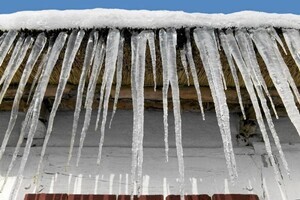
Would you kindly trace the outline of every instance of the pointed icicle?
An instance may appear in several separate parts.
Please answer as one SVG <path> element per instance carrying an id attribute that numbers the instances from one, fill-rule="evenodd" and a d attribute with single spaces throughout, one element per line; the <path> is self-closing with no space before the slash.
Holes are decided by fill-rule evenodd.
<path id="1" fill-rule="evenodd" d="M 246 118 L 246 117 L 242 100 L 241 94 L 239 81 L 236 69 L 236 67 L 233 61 L 231 52 L 228 46 L 227 42 L 226 37 L 223 32 L 220 32 L 219 37 L 220 35 L 220 40 L 224 51 L 227 58 L 228 63 L 231 71 L 231 73 L 233 77 L 235 85 L 238 98 L 238 99 L 240 106 L 244 121 Z"/>
<path id="2" fill-rule="evenodd" d="M 123 57 L 124 38 L 124 37 L 121 33 L 118 54 L 117 65 L 116 84 L 115 95 L 114 99 L 113 110 L 111 118 L 109 125 L 109 128 L 111 128 L 111 125 L 115 114 L 117 109 L 117 105 L 120 91 L 122 82 Z"/>
<path id="3" fill-rule="evenodd" d="M 33 47 L 26 64 L 19 83 L 16 94 L 14 99 L 9 123 L 8 122 L 8 127 L 5 134 L 4 139 L 3 139 L 0 151 L 0 160 L 1 160 L 6 147 L 8 141 L 15 124 L 17 117 L 19 108 L 19 104 L 24 91 L 24 89 L 31 73 L 34 66 L 37 61 L 38 58 L 43 50 L 47 40 L 44 33 L 40 33 L 42 34 L 39 34 L 35 42 Z"/>
<path id="4" fill-rule="evenodd" d="M 155 39 L 155 34 L 154 32 L 149 30 L 150 31 L 145 31 L 146 35 L 147 35 L 147 39 L 150 51 L 152 65 L 153 77 L 154 87 L 154 91 L 156 91 L 157 84 L 156 79 L 157 78 L 156 73 L 156 56 Z"/>
<path id="5" fill-rule="evenodd" d="M 270 27 L 267 29 L 272 39 L 275 43 L 278 42 L 283 50 L 285 54 L 286 56 L 287 54 L 287 52 L 283 43 L 281 39 L 277 33 L 277 31 L 273 28 L 275 27 Z"/>
<path id="6" fill-rule="evenodd" d="M 115 72 L 116 68 L 116 64 L 118 55 L 118 51 L 120 39 L 120 31 L 116 29 L 111 29 L 108 34 L 107 38 L 107 42 L 105 62 L 105 70 L 104 75 L 108 75 L 107 76 L 105 84 L 105 93 L 103 105 L 103 111 L 101 127 L 101 132 L 99 146 L 99 150 L 98 154 L 97 163 L 99 165 L 101 161 L 103 142 L 104 144 L 104 139 L 105 129 L 107 117 L 108 107 L 111 90 L 113 79 Z"/>
<path id="7" fill-rule="evenodd" d="M 59 80 L 59 84 L 58 84 L 54 102 L 52 108 L 49 118 L 48 123 L 46 134 L 44 141 L 40 158 L 37 169 L 37 173 L 36 177 L 37 181 L 37 186 L 39 186 L 39 179 L 41 174 L 43 160 L 46 150 L 49 139 L 52 132 L 53 125 L 55 116 L 63 95 L 64 90 L 67 83 L 68 78 L 69 78 L 73 63 L 76 55 L 78 51 L 85 33 L 83 30 L 77 31 L 79 30 L 73 30 L 70 36 L 69 37 L 66 49 L 62 66 L 62 68 Z"/>
<path id="8" fill-rule="evenodd" d="M 219 125 L 224 147 L 224 151 L 227 165 L 231 181 L 234 182 L 237 177 L 236 165 L 235 158 L 232 145 L 229 118 L 229 112 L 228 107 L 226 102 L 226 98 L 224 90 L 224 86 L 222 82 L 222 69 L 220 61 L 220 56 L 218 51 L 215 37 L 213 29 L 203 28 L 197 28 L 194 32 L 194 36 L 197 47 L 199 50 L 200 54 L 207 77 L 212 94 L 216 112 L 217 116 L 218 124 Z"/>
<path id="9" fill-rule="evenodd" d="M 266 84 L 261 72 L 258 62 L 256 58 L 256 53 L 255 53 L 252 41 L 248 33 L 243 29 L 239 29 L 236 33 L 235 37 L 246 65 L 251 71 L 252 76 L 252 80 L 258 82 L 259 85 L 261 85 L 268 98 L 274 113 L 275 116 L 278 120 L 278 117 L 276 109 L 271 96 L 269 92 Z"/>
<path id="10" fill-rule="evenodd" d="M 1 66 L 4 60 L 4 58 L 5 58 L 15 39 L 18 34 L 18 32 L 14 30 L 10 30 L 5 36 L 5 37 L 2 42 L 0 46 L 0 66 Z"/>
<path id="11" fill-rule="evenodd" d="M 162 58 L 163 68 L 167 68 L 168 74 L 168 78 L 172 91 L 173 110 L 174 114 L 175 126 L 175 134 L 176 148 L 178 160 L 179 171 L 180 179 L 179 177 L 180 187 L 180 193 L 181 199 L 184 199 L 184 162 L 183 158 L 182 137 L 181 121 L 180 104 L 179 87 L 178 83 L 176 59 L 177 34 L 175 29 L 169 29 L 165 30 L 161 29 L 159 33 L 160 35 L 160 46 Z"/>
<path id="12" fill-rule="evenodd" d="M 45 68 L 45 72 L 43 73 L 41 78 L 36 89 L 33 99 L 30 106 L 29 112 L 27 113 L 25 119 L 32 115 L 30 122 L 30 128 L 26 131 L 28 135 L 26 144 L 19 169 L 16 177 L 16 181 L 14 182 L 13 189 L 10 195 L 10 200 L 14 200 L 17 195 L 22 182 L 24 169 L 30 152 L 31 146 L 37 127 L 42 103 L 51 73 L 55 65 L 67 37 L 67 33 L 61 32 L 57 37 L 54 45 Z"/>
<path id="13" fill-rule="evenodd" d="M 289 83 L 292 81 L 287 75 L 289 72 L 287 67 L 282 59 L 284 58 L 278 56 L 278 49 L 271 44 L 273 44 L 270 37 L 266 31 L 260 29 L 252 33 L 252 37 L 260 54 L 265 62 L 271 78 L 279 94 L 286 109 L 288 115 L 295 127 L 300 136 L 300 114 L 295 102 L 293 92 L 291 91 Z"/>
<path id="14" fill-rule="evenodd" d="M 43 55 L 43 59 L 42 59 L 41 63 L 39 63 L 37 71 L 35 74 L 34 78 L 32 82 L 28 97 L 27 98 L 27 104 L 28 104 L 31 98 L 31 96 L 34 90 L 36 84 L 40 76 L 44 70 L 44 68 L 47 62 L 52 48 L 54 43 L 54 37 L 51 37 L 49 41 L 48 49 L 47 50 L 46 54 Z"/>
<path id="15" fill-rule="evenodd" d="M 163 86 L 162 90 L 163 102 L 163 112 L 164 132 L 164 136 L 165 150 L 166 162 L 168 162 L 168 154 L 169 150 L 168 137 L 168 96 L 169 82 L 170 82 L 168 74 L 168 69 L 167 67 L 163 67 Z M 168 58 L 167 60 L 168 55 L 167 50 L 166 52 L 167 46 L 167 36 L 165 30 L 161 30 L 159 33 L 160 49 L 162 60 L 162 66 L 168 66 Z"/>
<path id="16" fill-rule="evenodd" d="M 9 64 L 4 73 L 4 75 L 6 71 L 8 72 L 3 83 L 0 94 L 0 105 L 6 92 L 9 86 L 12 79 L 19 68 L 25 57 L 28 49 L 29 49 L 33 42 L 33 39 L 29 36 L 28 36 L 23 43 L 21 48 L 18 53 L 18 54 L 13 62 L 8 62 L 12 64 L 10 66 Z"/>
<path id="17" fill-rule="evenodd" d="M 239 48 L 233 35 L 232 32 L 228 32 L 226 39 L 231 49 L 232 55 L 234 58 L 240 71 L 247 89 L 248 93 L 249 93 L 252 104 L 255 111 L 257 121 L 261 131 L 265 144 L 267 153 L 271 161 L 276 178 L 276 179 L 279 184 L 278 184 L 281 190 L 282 189 L 281 185 L 281 181 L 282 181 L 281 177 L 279 174 L 279 170 L 278 166 L 275 161 L 272 151 L 269 138 L 266 129 L 258 100 L 256 93 L 258 94 L 260 99 L 263 106 L 262 106 L 266 115 L 270 120 L 270 113 L 268 108 L 267 107 L 265 97 L 263 96 L 262 89 L 260 85 L 253 77 L 254 77 L 253 71 L 251 71 L 251 67 L 247 69 L 247 67 L 240 52 Z M 254 87 L 255 87 L 256 91 L 255 93 Z M 237 33 L 238 35 L 238 30 Z M 270 122 L 269 120 L 268 123 Z M 253 84 L 254 81 L 254 85 Z"/>
<path id="18" fill-rule="evenodd" d="M 81 133 L 80 142 L 80 149 L 82 149 L 84 140 L 85 140 L 86 134 L 89 127 L 91 118 L 92 110 L 92 106 L 94 98 L 95 91 L 98 78 L 103 64 L 105 49 L 105 44 L 103 38 L 99 38 L 101 39 L 98 41 L 93 65 L 90 80 L 88 86 L 85 104 L 86 111 L 85 114 L 84 122 Z"/>
<path id="19" fill-rule="evenodd" d="M 251 70 L 252 66 L 248 67 L 245 63 L 236 41 L 232 32 L 233 31 L 227 31 L 225 36 L 224 37 L 228 45 L 229 50 L 232 52 L 232 55 L 239 66 L 239 68 L 244 68 L 246 69 L 248 74 L 247 78 L 250 74 L 251 80 L 245 80 L 251 83 L 248 84 L 252 85 L 251 81 L 253 82 L 261 104 L 269 127 L 278 150 L 282 161 L 286 170 L 287 174 L 289 174 L 289 170 L 287 162 L 283 153 L 279 139 L 276 131 L 274 126 L 270 111 L 268 107 L 266 99 L 263 93 L 262 87 L 261 86 L 259 82 L 254 77 L 256 76 L 253 74 L 253 70 Z M 243 69 L 241 69 L 241 71 L 246 71 Z M 252 95 L 256 95 L 254 94 L 249 94 Z M 265 147 L 268 148 L 268 145 Z M 263 121 L 260 123 L 264 123 Z M 266 134 L 265 132 L 262 134 Z M 256 109 L 259 110 L 259 108 Z M 260 115 L 259 118 L 261 117 Z M 267 143 L 269 142 L 268 140 Z"/>
<path id="20" fill-rule="evenodd" d="M 283 35 L 285 39 L 286 43 L 293 58 L 298 67 L 299 71 L 300 69 L 300 35 L 299 30 L 291 29 L 283 29 Z"/>
<path id="21" fill-rule="evenodd" d="M 191 42 L 190 34 L 190 30 L 188 29 L 185 30 L 186 40 L 187 38 L 186 47 L 187 59 L 190 67 L 190 71 L 191 71 L 195 88 L 197 93 L 198 101 L 202 115 L 202 119 L 205 120 L 204 107 L 203 109 L 202 98 L 199 83 L 197 71 L 195 65 L 193 58 Z"/>
<path id="22" fill-rule="evenodd" d="M 180 56 L 182 65 L 187 79 L 188 86 L 190 86 L 190 82 L 189 78 L 188 67 L 186 55 L 186 44 L 185 46 L 184 44 L 183 49 L 180 50 Z"/>
<path id="23" fill-rule="evenodd" d="M 67 164 L 69 167 L 71 159 L 74 146 L 75 139 L 77 130 L 80 113 L 81 112 L 83 93 L 87 74 L 92 63 L 94 58 L 94 51 L 96 47 L 98 38 L 98 32 L 96 31 L 92 31 L 89 35 L 89 37 L 85 51 L 85 56 L 81 73 L 77 91 L 76 105 L 74 115 L 71 138 L 70 146 Z"/>
<path id="24" fill-rule="evenodd" d="M 25 39 L 24 35 L 21 35 L 18 40 L 12 53 L 11 57 L 0 80 L 0 85 L 2 85 L 4 81 L 5 81 L 7 76 L 10 75 L 10 71 L 14 68 L 15 62 L 17 61 L 19 53 L 20 53 L 21 49 Z"/>

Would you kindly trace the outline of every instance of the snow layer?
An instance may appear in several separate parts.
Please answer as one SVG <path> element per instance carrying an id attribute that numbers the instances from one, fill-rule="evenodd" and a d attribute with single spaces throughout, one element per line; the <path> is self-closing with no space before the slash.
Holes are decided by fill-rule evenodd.
<path id="1" fill-rule="evenodd" d="M 92 27 L 101 28 L 109 27 L 122 28 L 130 27 L 133 28 L 161 28 L 172 27 L 174 28 L 202 26 L 218 28 L 239 27 L 257 28 L 258 27 L 270 27 L 293 28 L 300 29 L 300 16 L 292 14 L 283 14 L 267 13 L 251 11 L 245 11 L 229 14 L 213 14 L 191 13 L 187 13 L 180 11 L 158 11 L 136 10 L 104 9 L 96 8 L 98 9 L 78 10 L 66 10 L 62 11 L 58 10 L 30 11 L 24 11 L 11 14 L 0 14 L 0 30 L 23 29 L 32 29 L 45 30 L 67 28 L 94 28 Z"/>

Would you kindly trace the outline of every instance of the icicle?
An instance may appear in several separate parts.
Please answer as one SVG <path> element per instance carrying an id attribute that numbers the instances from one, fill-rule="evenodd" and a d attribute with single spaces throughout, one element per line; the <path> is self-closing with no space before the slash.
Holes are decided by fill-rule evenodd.
<path id="1" fill-rule="evenodd" d="M 161 29 L 159 33 L 160 35 L 160 46 L 163 64 L 163 68 L 167 68 L 168 74 L 168 79 L 170 83 L 172 90 L 173 110 L 174 114 L 175 126 L 175 137 L 178 162 L 180 178 L 179 180 L 180 184 L 180 191 L 181 199 L 184 199 L 184 162 L 183 158 L 182 139 L 181 121 L 180 106 L 180 101 L 178 81 L 176 66 L 176 51 L 177 35 L 175 29 L 167 29 L 167 31 Z"/>
<path id="2" fill-rule="evenodd" d="M 280 37 L 278 35 L 275 29 L 273 28 L 275 27 L 270 27 L 267 29 L 271 37 L 276 44 L 276 40 L 278 42 L 286 55 L 287 55 L 287 52 Z"/>
<path id="3" fill-rule="evenodd" d="M 86 109 L 84 122 L 81 133 L 80 144 L 80 149 L 82 149 L 84 140 L 86 135 L 86 133 L 90 124 L 92 110 L 92 106 L 94 98 L 94 95 L 98 78 L 103 64 L 105 49 L 105 44 L 103 38 L 100 38 L 100 39 L 97 44 L 94 61 L 92 68 L 92 71 L 87 91 L 86 99 L 85 104 Z M 81 153 L 80 150 L 79 153 Z"/>
<path id="4" fill-rule="evenodd" d="M 106 55 L 105 60 L 105 69 L 104 76 L 106 73 L 107 77 L 105 84 L 105 95 L 103 105 L 103 114 L 101 126 L 101 133 L 99 145 L 99 150 L 98 154 L 97 163 L 99 165 L 101 160 L 102 150 L 102 148 L 104 140 L 105 129 L 107 117 L 108 107 L 110 94 L 114 75 L 115 74 L 116 64 L 120 39 L 120 34 L 119 30 L 115 29 L 111 29 L 108 34 L 107 39 Z"/>
<path id="5" fill-rule="evenodd" d="M 275 116 L 278 120 L 278 117 L 276 109 L 271 96 L 268 90 L 267 86 L 261 73 L 259 65 L 257 61 L 256 56 L 254 49 L 253 44 L 250 37 L 244 29 L 239 29 L 236 33 L 235 37 L 239 46 L 242 55 L 246 65 L 251 70 L 252 78 L 256 82 L 263 87 L 264 91 L 269 99 L 272 108 Z"/>
<path id="6" fill-rule="evenodd" d="M 31 98 L 31 96 L 34 90 L 36 84 L 40 76 L 43 71 L 46 64 L 48 60 L 51 50 L 52 49 L 54 40 L 52 39 L 55 37 L 51 37 L 49 41 L 49 43 L 47 51 L 38 67 L 37 71 L 32 82 L 31 86 L 27 100 L 27 104 L 28 104 Z"/>
<path id="7" fill-rule="evenodd" d="M 236 164 L 232 146 L 231 137 L 229 118 L 229 112 L 226 101 L 226 98 L 222 81 L 222 76 L 220 58 L 217 48 L 217 46 L 213 29 L 204 29 L 197 28 L 194 32 L 194 36 L 197 47 L 199 49 L 204 68 L 208 79 L 214 102 L 217 116 L 218 124 L 219 125 L 224 147 L 224 151 L 227 165 L 230 177 L 233 182 L 237 177 Z"/>
<path id="8" fill-rule="evenodd" d="M 299 30 L 291 29 L 283 29 L 283 35 L 285 39 L 286 43 L 293 58 L 298 67 L 299 71 L 300 69 L 300 37 Z"/>
<path id="9" fill-rule="evenodd" d="M 194 85 L 197 92 L 198 101 L 202 115 L 203 120 L 205 120 L 205 116 L 203 107 L 201 94 L 198 77 L 195 65 L 193 58 L 191 42 L 190 35 L 190 30 L 186 28 L 185 33 L 187 39 L 186 46 L 187 59 L 191 70 L 190 70 L 192 74 Z"/>
<path id="10" fill-rule="evenodd" d="M 10 117 L 10 120 L 4 138 L 2 142 L 0 153 L 0 160 L 1 160 L 6 147 L 7 143 L 15 124 L 17 118 L 19 106 L 20 101 L 23 94 L 24 89 L 34 66 L 44 47 L 47 40 L 44 33 L 40 33 L 42 34 L 39 34 L 35 42 L 26 64 L 20 80 L 19 84 L 14 100 Z"/>
<path id="11" fill-rule="evenodd" d="M 265 144 L 267 153 L 271 161 L 276 178 L 276 179 L 279 184 L 280 190 L 281 188 L 281 177 L 279 174 L 279 170 L 273 156 L 269 139 L 265 126 L 263 118 L 258 101 L 255 91 L 253 86 L 253 82 L 257 84 L 254 85 L 256 90 L 256 91 L 261 99 L 262 106 L 267 118 L 268 122 L 269 123 L 270 123 L 271 117 L 269 110 L 267 106 L 265 98 L 263 95 L 261 87 L 255 79 L 251 78 L 251 67 L 247 68 L 242 56 L 239 50 L 239 48 L 232 33 L 233 32 L 228 32 L 226 36 L 227 36 L 226 39 L 228 43 L 231 50 L 233 56 L 241 73 L 247 89 L 250 96 L 251 101 L 255 111 L 258 124 L 261 130 L 262 134 Z M 273 124 L 272 121 L 271 124 Z M 252 76 L 253 78 L 253 73 Z"/>
<path id="12" fill-rule="evenodd" d="M 117 106 L 117 104 L 119 96 L 122 80 L 122 76 L 123 60 L 123 53 L 124 41 L 124 37 L 125 36 L 121 35 L 120 40 L 118 53 L 117 64 L 117 68 L 116 83 L 117 81 L 115 92 L 114 102 L 113 106 L 113 110 L 111 118 L 109 125 L 109 128 L 111 128 L 112 121 L 116 112 Z M 155 66 L 153 66 L 153 69 L 155 69 Z M 155 87 L 156 89 L 156 86 Z"/>
<path id="13" fill-rule="evenodd" d="M 253 70 L 251 70 L 252 66 L 250 66 L 247 68 L 241 53 L 234 37 L 232 31 L 227 31 L 225 36 L 224 34 L 224 40 L 226 40 L 229 49 L 232 53 L 232 55 L 236 61 L 236 62 L 239 66 L 239 68 L 246 68 L 240 70 L 243 71 L 247 70 L 247 72 L 251 78 L 252 79 L 250 80 L 245 80 L 248 81 L 250 85 L 252 81 L 254 84 L 254 86 L 258 95 L 264 112 L 267 120 L 267 122 L 278 150 L 282 161 L 286 170 L 287 174 L 289 174 L 289 170 L 288 165 L 282 150 L 278 136 L 273 123 L 270 111 L 268 107 L 266 99 L 263 93 L 262 87 L 261 86 L 259 82 L 254 78 L 252 77 L 256 77 L 253 74 Z M 259 110 L 259 108 L 256 109 Z M 256 94 L 251 94 L 254 95 Z M 265 122 L 260 122 L 263 123 Z"/>
<path id="14" fill-rule="evenodd" d="M 84 61 L 81 73 L 78 87 L 77 92 L 76 104 L 75 109 L 73 122 L 71 139 L 69 152 L 67 164 L 69 167 L 71 159 L 74 146 L 75 139 L 78 125 L 78 122 L 81 110 L 82 104 L 82 100 L 84 88 L 85 83 L 87 74 L 94 57 L 94 52 L 93 52 L 96 47 L 98 38 L 98 32 L 96 31 L 92 31 L 89 35 L 89 37 L 86 48 Z"/>
<path id="15" fill-rule="evenodd" d="M 0 37 L 0 47 L 2 43 L 7 33 L 3 33 Z"/>
<path id="16" fill-rule="evenodd" d="M 39 186 L 39 181 L 42 165 L 43 160 L 47 146 L 52 130 L 55 116 L 59 105 L 61 101 L 62 96 L 70 74 L 75 57 L 78 51 L 85 33 L 83 30 L 77 31 L 79 30 L 73 30 L 69 38 L 66 49 L 62 66 L 62 68 L 59 80 L 59 84 L 58 84 L 54 102 L 52 108 L 51 112 L 49 117 L 47 130 L 42 149 L 40 158 L 37 169 L 37 176 L 36 174 L 37 184 L 35 185 Z"/>
<path id="17" fill-rule="evenodd" d="M 1 66 L 4 60 L 4 59 L 8 52 L 13 42 L 18 34 L 18 32 L 14 30 L 11 30 L 5 35 L 5 39 L 4 37 L 3 41 L 0 46 L 0 66 Z"/>
<path id="18" fill-rule="evenodd" d="M 14 66 L 14 64 L 17 59 L 19 53 L 22 47 L 23 43 L 25 39 L 24 35 L 21 35 L 18 40 L 16 44 L 10 59 L 8 64 L 0 80 L 0 85 L 2 85 L 6 78 L 9 74 L 9 73 Z"/>
<path id="19" fill-rule="evenodd" d="M 18 53 L 18 54 L 13 62 L 8 62 L 12 64 L 10 65 L 8 65 L 4 73 L 7 72 L 3 85 L 1 89 L 0 96 L 0 105 L 6 92 L 12 79 L 22 62 L 26 55 L 28 49 L 29 49 L 33 42 L 33 40 L 30 36 L 28 37 L 27 37 Z M 3 76 L 4 78 L 4 75 Z"/>
<path id="20" fill-rule="evenodd" d="M 163 86 L 162 90 L 163 102 L 163 109 L 164 133 L 165 152 L 166 158 L 166 162 L 168 162 L 168 154 L 169 150 L 168 139 L 168 94 L 169 82 L 168 69 L 167 67 L 163 67 Z M 162 66 L 166 66 L 168 65 L 167 58 L 167 51 L 164 50 L 167 49 L 167 38 L 166 34 L 164 30 L 161 30 L 159 33 L 160 47 L 161 57 L 165 59 L 162 59 Z"/>
<path id="21" fill-rule="evenodd" d="M 238 96 L 238 100 L 240 105 L 241 111 L 244 119 L 245 121 L 246 117 L 243 104 L 240 90 L 240 86 L 238 77 L 235 65 L 233 61 L 231 53 L 227 42 L 226 37 L 223 32 L 220 32 L 219 36 L 220 36 L 221 43 L 224 51 L 227 58 L 228 63 L 231 71 L 231 73 L 233 77 L 236 89 L 237 94 Z"/>
<path id="22" fill-rule="evenodd" d="M 152 65 L 153 71 L 154 90 L 155 92 L 156 90 L 157 85 L 156 80 L 156 57 L 155 40 L 155 35 L 153 31 L 147 31 L 147 39 L 150 51 Z"/>
<path id="23" fill-rule="evenodd" d="M 288 77 L 287 78 L 287 73 L 289 73 L 288 69 L 286 65 L 282 60 L 282 57 L 278 57 L 278 49 L 270 44 L 273 44 L 269 36 L 266 31 L 260 30 L 256 30 L 253 34 L 253 39 L 255 43 L 257 48 L 263 59 L 266 64 L 268 70 L 271 78 L 285 106 L 288 115 L 297 130 L 297 131 L 300 136 L 300 123 L 299 125 L 300 116 L 299 112 L 294 100 L 294 95 L 290 89 L 289 84 L 292 80 Z"/>
<path id="24" fill-rule="evenodd" d="M 67 37 L 67 33 L 61 32 L 58 36 L 56 40 L 52 50 L 45 68 L 45 72 L 42 76 L 38 84 L 36 91 L 34 95 L 33 100 L 30 106 L 31 107 L 30 112 L 26 113 L 26 118 L 28 118 L 28 116 L 32 115 L 32 119 L 30 121 L 30 127 L 27 133 L 28 133 L 26 145 L 24 149 L 24 151 L 21 162 L 20 167 L 17 174 L 16 181 L 14 182 L 13 189 L 10 196 L 10 200 L 11 200 L 15 199 L 18 193 L 19 188 L 20 188 L 23 176 L 24 169 L 30 152 L 30 150 L 34 135 L 35 134 L 39 118 L 40 110 L 42 105 L 42 101 L 46 90 L 51 73 L 57 60 L 61 50 L 63 48 L 65 41 Z"/>
<path id="25" fill-rule="evenodd" d="M 183 49 L 180 50 L 180 55 L 182 66 L 183 66 L 186 77 L 187 78 L 188 86 L 190 86 L 189 76 L 187 63 L 186 52 L 186 44 L 185 46 L 184 44 Z"/>

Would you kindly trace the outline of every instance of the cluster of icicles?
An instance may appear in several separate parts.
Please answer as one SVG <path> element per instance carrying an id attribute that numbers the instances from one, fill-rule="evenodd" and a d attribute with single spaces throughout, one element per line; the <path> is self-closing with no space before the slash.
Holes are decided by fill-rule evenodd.
<path id="1" fill-rule="evenodd" d="M 224 91 L 226 86 L 221 64 L 219 52 L 222 48 L 226 55 L 235 84 L 242 113 L 245 118 L 237 73 L 237 69 L 241 74 L 255 111 L 258 124 L 260 128 L 279 188 L 282 192 L 282 198 L 286 199 L 283 185 L 283 181 L 272 153 L 270 141 L 267 132 L 266 123 L 269 128 L 287 174 L 289 174 L 289 169 L 278 138 L 271 116 L 271 112 L 267 104 L 268 100 L 277 118 L 275 108 L 258 64 L 254 47 L 255 46 L 265 62 L 269 74 L 284 104 L 289 117 L 300 134 L 300 116 L 296 105 L 295 98 L 300 103 L 300 95 L 289 71 L 279 51 L 278 44 L 284 49 L 283 43 L 273 28 L 263 29 L 228 29 L 217 34 L 215 30 L 210 28 L 197 28 L 193 30 L 185 29 L 186 42 L 180 52 L 181 61 L 187 76 L 191 73 L 198 98 L 199 104 L 203 119 L 205 119 L 196 67 L 193 58 L 191 40 L 192 34 L 205 70 L 215 106 L 218 123 L 222 137 L 226 162 L 231 180 L 234 181 L 237 177 L 236 163 L 232 145 L 229 120 L 229 112 Z M 57 37 L 49 40 L 48 49 L 44 51 L 47 41 L 45 34 L 41 32 L 35 39 L 12 30 L 4 33 L 0 38 L 0 66 L 12 47 L 15 40 L 19 35 L 14 47 L 8 64 L 0 80 L 1 89 L 0 94 L 0 104 L 3 99 L 13 77 L 23 61 L 29 49 L 31 49 L 22 74 L 14 100 L 9 123 L 0 150 L 0 159 L 1 159 L 17 118 L 19 105 L 26 84 L 32 71 L 40 56 L 42 57 L 31 88 L 33 96 L 22 127 L 19 139 L 6 175 L 2 189 L 14 165 L 24 137 L 27 134 L 27 139 L 20 165 L 10 198 L 15 199 L 22 182 L 23 174 L 39 119 L 42 103 L 51 73 L 65 44 L 66 48 L 63 60 L 62 68 L 53 106 L 49 117 L 47 130 L 37 170 L 36 185 L 38 187 L 43 167 L 43 159 L 49 138 L 51 134 L 55 116 L 71 71 L 74 60 L 85 34 L 84 30 L 73 30 L 69 35 L 65 32 L 60 32 Z M 112 115 L 110 124 L 115 113 L 122 80 L 122 72 L 124 37 L 123 32 L 112 28 L 105 39 L 97 30 L 90 31 L 85 49 L 85 55 L 78 87 L 71 142 L 67 164 L 70 165 L 80 112 L 83 104 L 85 109 L 84 125 L 82 129 L 76 163 L 78 165 L 86 134 L 90 123 L 95 90 L 102 66 L 105 66 L 100 93 L 100 100 L 95 130 L 97 131 L 102 112 L 102 119 L 100 127 L 100 138 L 97 164 L 101 164 L 101 157 L 107 120 L 108 106 L 113 80 L 116 76 L 116 90 Z M 155 34 L 151 29 L 132 33 L 131 40 L 131 83 L 133 110 L 132 177 L 132 193 L 141 194 L 143 154 L 144 118 L 144 85 L 146 48 L 149 48 L 152 61 L 154 80 L 154 90 L 156 90 L 156 59 Z M 173 109 L 175 124 L 175 135 L 179 169 L 180 193 L 182 198 L 184 194 L 184 168 L 180 106 L 180 101 L 176 61 L 177 35 L 175 28 L 159 29 L 159 46 L 163 69 L 163 90 L 164 136 L 166 160 L 168 162 L 168 91 L 170 86 L 172 93 Z M 296 63 L 300 69 L 300 35 L 298 30 L 290 29 L 283 29 L 283 34 L 287 45 Z M 87 84 L 86 79 L 89 75 L 90 79 Z M 86 97 L 83 103 L 84 90 Z M 263 114 L 267 120 L 265 125 Z M 85 84 L 89 85 L 85 91 Z"/>

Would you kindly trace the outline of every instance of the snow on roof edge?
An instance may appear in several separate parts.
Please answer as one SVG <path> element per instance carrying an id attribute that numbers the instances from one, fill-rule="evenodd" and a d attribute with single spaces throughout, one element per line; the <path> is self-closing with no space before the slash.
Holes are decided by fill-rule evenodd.
<path id="1" fill-rule="evenodd" d="M 0 14 L 0 30 L 23 29 L 49 30 L 71 28 L 104 28 L 108 27 L 113 28 L 147 28 L 151 29 L 172 27 L 176 28 L 189 27 L 208 27 L 219 28 L 240 27 L 251 28 L 268 27 L 291 28 L 300 29 L 300 15 L 290 14 L 280 14 L 251 11 L 245 11 L 228 14 L 214 14 L 192 13 L 188 13 L 181 11 L 159 11 L 137 10 L 105 9 L 96 8 L 98 9 L 76 10 L 53 10 L 31 11 L 25 11 L 8 14 Z"/>

